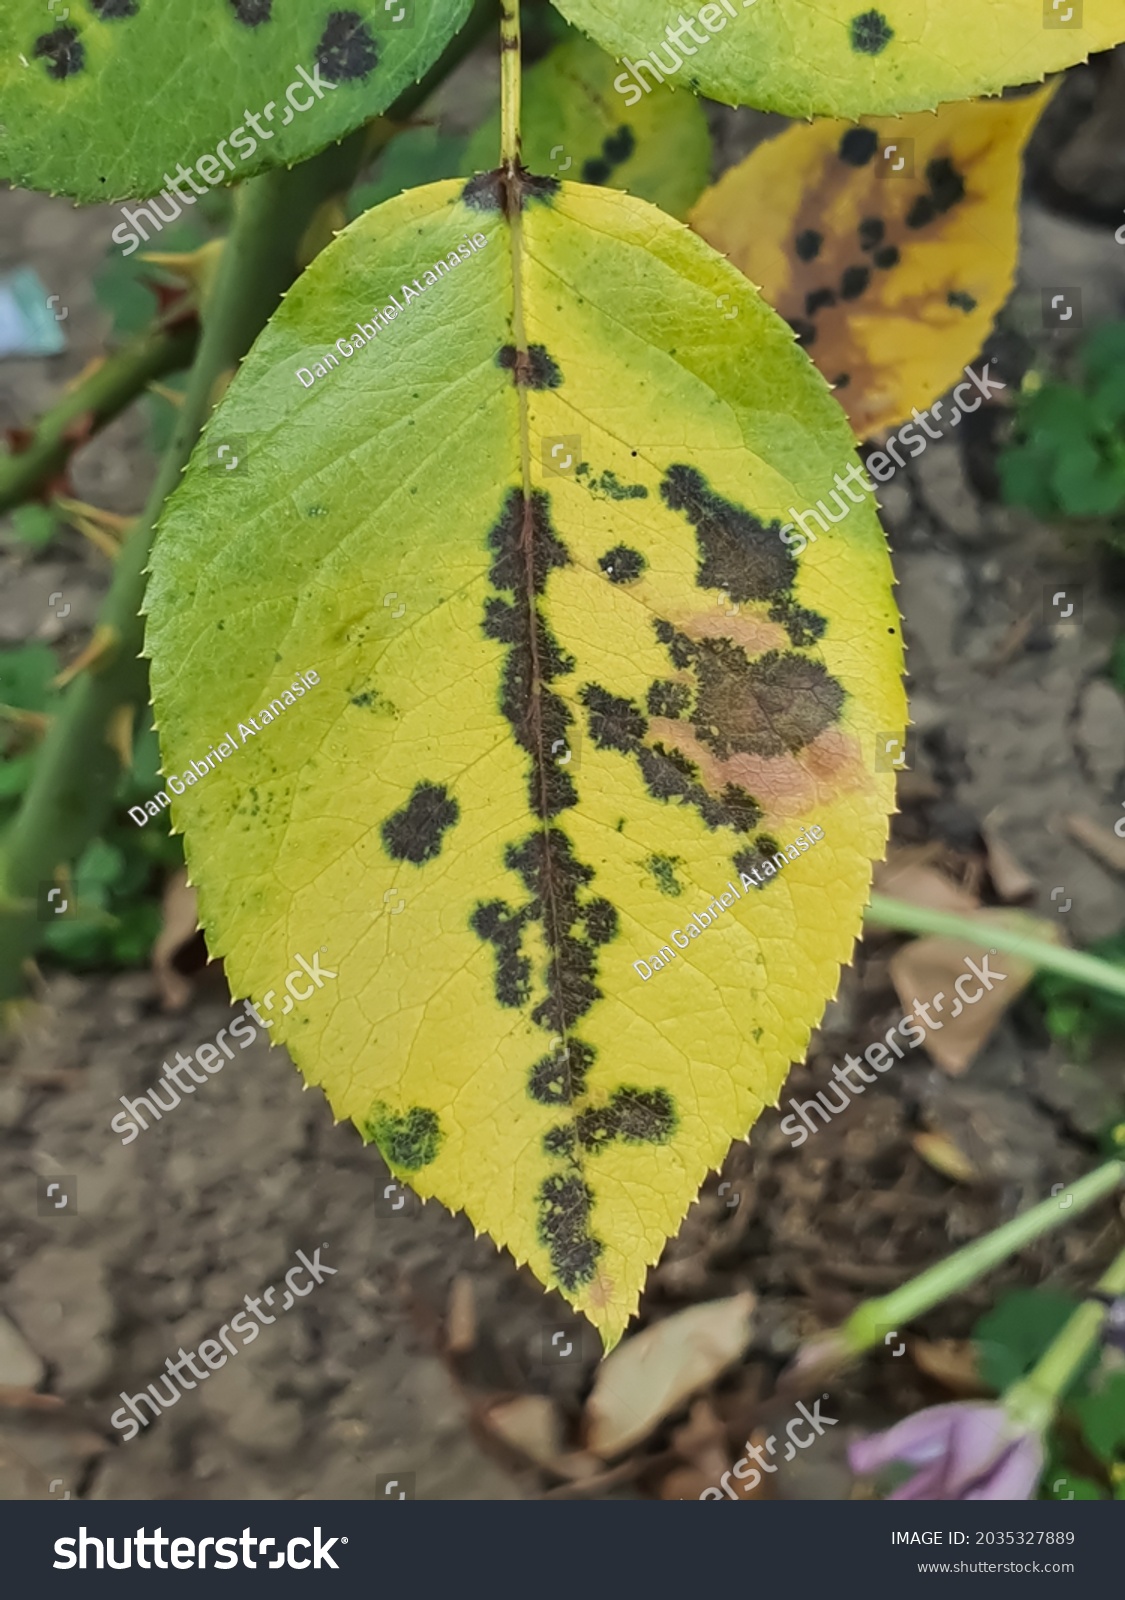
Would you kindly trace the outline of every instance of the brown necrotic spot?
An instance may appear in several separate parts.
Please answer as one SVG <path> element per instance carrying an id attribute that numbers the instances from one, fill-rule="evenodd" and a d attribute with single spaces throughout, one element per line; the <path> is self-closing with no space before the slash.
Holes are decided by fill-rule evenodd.
<path id="1" fill-rule="evenodd" d="M 798 752 L 838 720 L 844 700 L 844 690 L 821 663 L 799 655 L 772 651 L 750 663 L 740 647 L 727 640 L 706 640 L 700 647 L 697 665 L 699 687 L 695 712 L 696 735 L 724 760 L 739 752 L 769 757 Z"/>
<path id="2" fill-rule="evenodd" d="M 877 10 L 870 10 L 853 17 L 850 26 L 850 37 L 853 50 L 860 54 L 879 55 L 894 37 L 894 32 L 885 16 Z"/>
<path id="3" fill-rule="evenodd" d="M 661 485 L 661 495 L 671 510 L 681 512 L 696 529 L 699 557 L 697 580 L 700 586 L 726 590 L 736 603 L 767 599 L 790 589 L 797 571 L 796 560 L 780 539 L 781 522 L 765 523 L 712 491 L 700 472 L 688 465 L 671 466 Z"/>
<path id="4" fill-rule="evenodd" d="M 477 175 L 467 182 L 461 194 L 461 201 L 472 209 L 480 211 L 503 211 L 510 214 L 523 209 L 531 200 L 550 204 L 560 187 L 557 179 L 532 175 L 520 165 L 511 176 L 503 169 Z"/>
<path id="5" fill-rule="evenodd" d="M 498 353 L 497 362 L 502 368 L 513 371 L 515 386 L 537 390 L 558 388 L 562 382 L 562 375 L 558 366 L 543 345 L 532 345 L 526 350 L 519 350 L 513 345 L 505 345 Z"/>
<path id="6" fill-rule="evenodd" d="M 379 58 L 377 45 L 366 23 L 358 12 L 351 11 L 335 11 L 328 15 L 321 39 L 317 47 L 315 61 L 326 80 L 336 83 L 358 80 L 366 77 L 377 66 Z"/>
<path id="7" fill-rule="evenodd" d="M 795 248 L 798 258 L 805 263 L 817 258 L 823 243 L 823 237 L 817 230 L 807 229 L 797 235 L 795 242 Z"/>
<path id="8" fill-rule="evenodd" d="M 72 27 L 63 26 L 36 39 L 33 49 L 34 57 L 45 61 L 48 75 L 57 80 L 63 80 L 80 72 L 85 65 L 85 49 L 78 37 L 77 30 Z"/>
<path id="9" fill-rule="evenodd" d="M 618 545 L 607 551 L 599 560 L 598 565 L 612 583 L 620 585 L 632 583 L 640 578 L 646 567 L 645 558 L 636 550 L 623 545 Z"/>
<path id="10" fill-rule="evenodd" d="M 385 1104 L 377 1103 L 362 1130 L 365 1139 L 375 1142 L 391 1170 L 416 1171 L 432 1162 L 438 1154 L 443 1138 L 438 1115 L 432 1110 L 415 1106 L 400 1114 L 394 1114 Z"/>
<path id="11" fill-rule="evenodd" d="M 532 1069 L 528 1084 L 528 1093 L 540 1105 L 571 1105 L 585 1093 L 587 1077 L 594 1060 L 594 1051 L 590 1046 L 579 1040 L 569 1040 L 560 1046 L 555 1052 L 540 1059 Z"/>
<path id="12" fill-rule="evenodd" d="M 564 1289 L 572 1293 L 591 1281 L 604 1247 L 590 1232 L 589 1222 L 594 1196 L 588 1185 L 578 1176 L 553 1175 L 545 1180 L 538 1194 L 538 1234 L 541 1243 L 548 1251 L 553 1269 Z"/>
<path id="13" fill-rule="evenodd" d="M 229 0 L 238 20 L 245 25 L 254 27 L 271 20 L 273 0 Z"/>
<path id="14" fill-rule="evenodd" d="M 437 857 L 441 850 L 445 831 L 456 824 L 460 816 L 459 806 L 443 785 L 420 781 L 415 787 L 408 802 L 384 821 L 381 830 L 384 846 L 393 859 L 419 865 Z"/>
<path id="15" fill-rule="evenodd" d="M 858 127 L 847 130 L 842 137 L 838 149 L 839 158 L 850 166 L 859 167 L 866 165 L 873 157 L 878 147 L 878 137 L 875 131 L 867 128 Z"/>

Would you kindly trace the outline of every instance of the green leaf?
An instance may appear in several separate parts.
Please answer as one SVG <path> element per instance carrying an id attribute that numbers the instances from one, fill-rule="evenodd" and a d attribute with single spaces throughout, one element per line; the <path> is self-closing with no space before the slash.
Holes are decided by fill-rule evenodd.
<path id="1" fill-rule="evenodd" d="M 573 33 L 525 73 L 523 96 L 522 156 L 530 170 L 576 181 L 619 188 L 647 199 L 672 215 L 682 218 L 707 183 L 711 160 L 711 141 L 705 114 L 693 96 L 662 88 L 629 112 L 611 85 L 618 70 L 611 56 L 579 34 Z M 466 176 L 497 166 L 500 142 L 499 112 L 472 137 L 462 170 Z"/>
<path id="2" fill-rule="evenodd" d="M 860 471 L 848 422 L 785 324 L 730 265 L 682 225 L 619 190 L 524 178 L 507 209 L 494 176 L 415 190 L 363 215 L 322 252 L 291 291 L 233 381 L 164 515 L 151 558 L 146 645 L 168 784 L 211 952 L 224 958 L 234 993 L 277 997 L 298 958 L 320 950 L 334 977 L 271 1020 L 304 1073 L 419 1192 L 462 1210 L 616 1341 L 636 1306 L 646 1272 L 729 1147 L 777 1097 L 851 954 L 894 799 L 894 773 L 874 771 L 876 740 L 904 727 L 901 642 L 886 545 L 871 500 L 860 494 L 808 544 L 785 523 Z M 218 436 L 244 440 L 243 466 L 219 480 L 206 461 Z M 740 309 L 733 323 L 715 312 L 721 294 Z"/>
<path id="3" fill-rule="evenodd" d="M 1088 1393 L 1075 1399 L 1070 1407 L 1080 1420 L 1085 1437 L 1091 1448 L 1100 1459 L 1108 1464 L 1125 1460 L 1125 1373 L 1118 1371 L 1109 1374 L 1104 1381 L 1091 1388 Z"/>
<path id="4" fill-rule="evenodd" d="M 47 506 L 29 504 L 17 507 L 9 514 L 15 532 L 22 541 L 35 548 L 45 548 L 58 531 L 58 519 Z"/>
<path id="5" fill-rule="evenodd" d="M 32 643 L 19 648 L 0 652 L 0 703 L 16 707 L 22 710 L 44 712 L 59 698 L 51 684 L 59 669 L 55 654 L 47 645 Z"/>
<path id="6" fill-rule="evenodd" d="M 352 0 L 348 10 L 323 0 L 67 0 L 66 17 L 37 0 L 6 0 L 0 14 L 0 94 L 4 131 L 0 144 L 0 176 L 18 185 L 64 193 L 87 202 L 162 194 L 182 163 L 192 170 L 196 185 L 180 178 L 188 206 L 196 203 L 195 191 L 305 159 L 385 109 L 429 69 L 469 14 L 471 0 L 402 0 L 395 11 L 379 0 Z M 174 198 L 159 200 L 161 220 L 173 221 Z M 116 242 L 128 246 L 130 225 L 122 223 Z"/>
<path id="7" fill-rule="evenodd" d="M 1008 1292 L 977 1324 L 972 1335 L 980 1351 L 979 1368 L 983 1382 L 1000 1393 L 1028 1373 L 1079 1304 L 1071 1297 L 1050 1291 L 1018 1289 Z M 1095 1351 L 1084 1370 L 1088 1370 L 1097 1358 Z"/>
<path id="8" fill-rule="evenodd" d="M 464 137 L 445 133 L 435 124 L 407 128 L 397 134 L 377 161 L 372 179 L 355 186 L 348 196 L 346 206 L 348 219 L 353 220 L 364 212 L 410 188 L 457 176 L 463 170 L 466 141 Z"/>
<path id="9" fill-rule="evenodd" d="M 118 338 L 139 334 L 151 327 L 158 304 L 153 285 L 182 286 L 182 281 L 159 264 L 144 259 L 144 252 L 135 252 L 125 257 L 116 246 L 111 246 L 93 281 L 98 304 L 112 317 L 113 331 Z M 163 252 L 193 253 L 209 240 L 210 232 L 197 224 L 194 215 L 162 229 L 154 248 Z"/>
<path id="10" fill-rule="evenodd" d="M 638 80 L 650 91 L 660 75 L 679 85 L 730 103 L 742 103 L 799 117 L 814 115 L 856 117 L 933 109 L 938 102 L 966 100 L 1043 78 L 1125 38 L 1125 17 L 1119 0 L 1085 0 L 1078 13 L 1082 26 L 1046 23 L 1040 0 L 883 0 L 870 7 L 857 0 L 722 0 L 717 4 L 681 9 L 680 0 L 554 0 L 562 14 L 625 64 L 642 67 Z M 618 77 L 621 95 L 642 98 L 637 76 L 627 68 Z"/>
<path id="11" fill-rule="evenodd" d="M 1086 442 L 1070 449 L 1059 458 L 1052 475 L 1052 485 L 1064 510 L 1073 517 L 1093 517 L 1108 516 L 1125 505 L 1125 471 L 1120 471 L 1111 466 L 1094 446 Z"/>

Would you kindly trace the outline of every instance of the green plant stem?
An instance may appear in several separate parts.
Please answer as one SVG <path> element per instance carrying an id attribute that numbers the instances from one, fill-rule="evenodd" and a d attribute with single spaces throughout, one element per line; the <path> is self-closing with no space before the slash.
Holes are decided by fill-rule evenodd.
<path id="1" fill-rule="evenodd" d="M 1125 1178 L 1125 1163 L 1113 1159 L 1071 1185 L 1064 1193 L 1046 1200 L 946 1258 L 887 1295 L 860 1304 L 837 1332 L 850 1355 L 857 1355 L 882 1341 L 889 1329 L 899 1329 L 944 1300 L 961 1291 L 1016 1252 L 1038 1238 L 1067 1223 L 1115 1191 Z"/>
<path id="2" fill-rule="evenodd" d="M 966 940 L 983 948 L 1000 950 L 1024 958 L 1038 969 L 1052 972 L 1113 994 L 1125 997 L 1125 970 L 1090 955 L 1062 947 L 991 920 L 986 921 L 916 906 L 879 894 L 872 894 L 866 917 L 867 922 L 896 930 Z"/>
<path id="3" fill-rule="evenodd" d="M 1008 1410 L 1031 1426 L 1042 1429 L 1050 1422 L 1059 1402 L 1098 1340 L 1106 1315 L 1106 1307 L 1089 1299 L 1076 1309 L 1028 1375 L 1010 1388 L 1004 1397 Z M 1123 1250 L 1096 1285 L 1099 1290 L 1114 1296 L 1125 1294 L 1125 1252 Z"/>
<path id="4" fill-rule="evenodd" d="M 112 354 L 39 419 L 26 449 L 0 458 L 0 514 L 34 497 L 65 465 L 77 442 L 68 432 L 84 417 L 90 419 L 83 438 L 91 437 L 134 401 L 151 382 L 191 366 L 199 341 L 199 324 L 194 318 L 169 329 L 156 325 Z"/>

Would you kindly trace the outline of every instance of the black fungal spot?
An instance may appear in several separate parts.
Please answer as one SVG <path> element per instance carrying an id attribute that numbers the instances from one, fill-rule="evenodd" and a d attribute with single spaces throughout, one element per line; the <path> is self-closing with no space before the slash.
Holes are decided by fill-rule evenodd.
<path id="1" fill-rule="evenodd" d="M 46 60 L 48 76 L 61 81 L 80 72 L 85 64 L 85 49 L 78 37 L 76 28 L 63 26 L 36 39 L 33 49 L 34 58 Z"/>
<path id="2" fill-rule="evenodd" d="M 856 52 L 872 55 L 879 55 L 894 37 L 894 32 L 884 15 L 874 9 L 853 17 L 850 27 L 851 46 Z"/>
<path id="3" fill-rule="evenodd" d="M 582 462 L 576 469 L 576 476 L 585 482 L 585 486 L 595 498 L 619 501 L 647 498 L 649 492 L 646 486 L 639 484 L 623 484 L 611 470 L 605 471 L 598 479 L 590 475 L 588 465 Z"/>
<path id="4" fill-rule="evenodd" d="M 763 834 L 753 841 L 752 847 L 738 852 L 732 858 L 736 870 L 750 879 L 754 888 L 765 888 L 770 879 L 762 875 L 762 866 L 782 848 L 774 838 Z M 754 879 L 755 871 L 762 877 L 761 883 Z"/>
<path id="5" fill-rule="evenodd" d="M 91 0 L 92 7 L 101 20 L 109 20 L 127 18 L 137 14 L 139 7 L 138 0 Z"/>
<path id="6" fill-rule="evenodd" d="M 551 1129 L 543 1136 L 542 1145 L 545 1154 L 551 1157 L 564 1157 L 572 1155 L 577 1143 L 577 1133 L 574 1125 L 562 1124 Z"/>
<path id="7" fill-rule="evenodd" d="M 696 530 L 699 555 L 697 582 L 703 587 L 725 590 L 736 603 L 768 599 L 791 588 L 797 569 L 796 559 L 780 539 L 781 524 L 777 521 L 767 524 L 711 491 L 699 470 L 685 465 L 672 465 L 661 484 L 661 495 L 670 510 L 682 512 Z"/>
<path id="8" fill-rule="evenodd" d="M 594 876 L 594 871 L 575 857 L 571 841 L 560 829 L 555 828 L 533 834 L 522 844 L 505 850 L 505 865 L 519 873 L 531 895 L 534 914 L 544 920 L 546 939 L 551 953 L 546 972 L 547 995 L 530 1013 L 535 1024 L 566 1037 L 576 1021 L 603 996 L 595 982 L 597 945 L 608 943 L 616 934 L 616 913 L 607 901 L 580 902 L 579 893 Z"/>
<path id="9" fill-rule="evenodd" d="M 803 749 L 837 720 L 844 701 L 844 690 L 821 663 L 799 655 L 772 651 L 750 663 L 742 649 L 727 639 L 703 641 L 697 659 L 698 691 L 695 716 L 696 735 L 723 760 L 739 752 L 773 757 Z"/>
<path id="10" fill-rule="evenodd" d="M 859 225 L 858 234 L 861 246 L 865 251 L 873 249 L 882 243 L 885 233 L 885 225 L 882 219 L 875 217 L 870 217 L 863 220 Z"/>
<path id="11" fill-rule="evenodd" d="M 589 1221 L 594 1196 L 581 1177 L 553 1175 L 544 1181 L 538 1196 L 538 1233 L 541 1244 L 548 1250 L 553 1268 L 563 1288 L 572 1293 L 593 1279 L 597 1262 L 605 1247 L 590 1234 Z"/>
<path id="12" fill-rule="evenodd" d="M 947 296 L 947 303 L 953 308 L 960 309 L 967 314 L 976 309 L 978 303 L 973 296 L 963 291 L 950 291 Z"/>
<path id="13" fill-rule="evenodd" d="M 377 45 L 360 13 L 352 11 L 337 11 L 329 14 L 323 34 L 317 48 L 315 59 L 325 79 L 334 83 L 358 80 L 366 77 L 378 64 L 379 57 Z"/>
<path id="14" fill-rule="evenodd" d="M 600 158 L 590 158 L 584 164 L 582 171 L 583 182 L 593 185 L 604 184 L 611 174 L 612 168 L 610 163 Z"/>
<path id="15" fill-rule="evenodd" d="M 586 1110 L 576 1120 L 577 1139 L 587 1151 L 601 1150 L 618 1138 L 629 1144 L 666 1143 L 674 1131 L 677 1121 L 671 1096 L 662 1089 L 647 1091 L 626 1087 L 615 1092 L 607 1106 Z"/>
<path id="16" fill-rule="evenodd" d="M 586 685 L 579 696 L 587 708 L 589 733 L 598 747 L 626 752 L 634 748 L 647 730 L 647 720 L 633 702 L 613 695 L 596 685 Z"/>
<path id="17" fill-rule="evenodd" d="M 906 225 L 913 229 L 918 229 L 928 225 L 937 216 L 937 211 L 933 201 L 928 195 L 920 195 L 913 202 L 906 216 Z"/>
<path id="18" fill-rule="evenodd" d="M 394 859 L 420 865 L 437 857 L 441 850 L 445 831 L 456 824 L 460 815 L 459 806 L 443 785 L 420 781 L 415 787 L 408 802 L 383 822 L 381 832 L 386 851 Z"/>
<path id="19" fill-rule="evenodd" d="M 377 1104 L 362 1131 L 366 1139 L 374 1140 L 391 1170 L 416 1171 L 432 1162 L 438 1153 L 442 1140 L 439 1117 L 431 1110 L 415 1106 L 400 1115 L 394 1114 L 384 1104 Z"/>
<path id="20" fill-rule="evenodd" d="M 514 345 L 505 345 L 498 353 L 497 361 L 502 368 L 513 371 L 515 386 L 536 390 L 558 388 L 562 382 L 562 374 L 556 363 L 543 345 L 531 345 L 527 351 L 518 351 Z"/>
<path id="21" fill-rule="evenodd" d="M 806 229 L 797 236 L 795 243 L 796 254 L 801 261 L 806 262 L 813 260 L 818 256 L 824 239 L 821 234 L 815 230 Z"/>
<path id="22" fill-rule="evenodd" d="M 846 163 L 855 167 L 862 167 L 872 159 L 878 147 L 878 137 L 875 131 L 867 128 L 858 127 L 850 129 L 842 136 L 838 150 L 839 158 Z"/>
<path id="23" fill-rule="evenodd" d="M 842 373 L 835 378 L 832 384 L 833 388 L 846 388 L 850 383 L 850 374 L 846 373 Z"/>
<path id="24" fill-rule="evenodd" d="M 689 711 L 692 698 L 691 686 L 671 680 L 659 680 L 652 683 L 647 694 L 647 710 L 651 716 L 665 718 L 680 719 Z"/>
<path id="25" fill-rule="evenodd" d="M 532 908 L 526 907 L 518 913 L 502 900 L 494 900 L 477 906 L 470 918 L 470 926 L 480 939 L 493 944 L 496 961 L 494 988 L 498 1003 L 509 1008 L 517 1008 L 530 997 L 531 962 L 521 952 L 523 928 L 531 918 Z"/>
<path id="26" fill-rule="evenodd" d="M 804 347 L 808 347 L 815 343 L 817 332 L 815 325 L 807 320 L 796 318 L 786 318 L 796 337 L 798 344 Z"/>
<path id="27" fill-rule="evenodd" d="M 654 854 L 646 858 L 643 865 L 653 878 L 659 891 L 669 897 L 678 897 L 682 892 L 682 887 L 676 877 L 674 868 L 679 864 L 680 858 L 666 855 Z"/>
<path id="28" fill-rule="evenodd" d="M 837 303 L 837 296 L 833 290 L 823 287 L 809 292 L 806 297 L 805 307 L 806 313 L 810 316 L 815 315 L 820 309 L 831 306 Z"/>
<path id="29" fill-rule="evenodd" d="M 238 20 L 247 26 L 254 27 L 271 20 L 273 0 L 231 0 L 231 4 Z"/>
<path id="30" fill-rule="evenodd" d="M 484 634 L 509 647 L 501 679 L 501 711 L 512 726 L 518 745 L 532 757 L 527 796 L 532 812 L 549 817 L 577 803 L 577 791 L 566 768 L 544 756 L 553 747 L 569 744 L 568 731 L 574 719 L 565 702 L 548 687 L 553 679 L 573 670 L 574 661 L 561 650 L 533 598 L 542 593 L 550 570 L 568 564 L 569 556 L 549 525 L 547 496 L 537 490 L 526 503 L 520 491 L 511 490 L 498 524 L 490 531 L 489 543 L 496 556 L 489 575 L 496 588 L 510 592 L 510 602 L 493 595 L 485 604 Z"/>
<path id="31" fill-rule="evenodd" d="M 599 560 L 598 565 L 612 583 L 619 585 L 628 584 L 636 581 L 642 576 L 647 564 L 644 557 L 638 551 L 623 545 L 617 545 L 606 552 Z"/>
<path id="32" fill-rule="evenodd" d="M 571 1040 L 564 1044 L 553 1054 L 543 1057 L 532 1070 L 528 1086 L 531 1097 L 538 1103 L 544 1105 L 569 1105 L 585 1093 L 587 1076 L 595 1056 L 593 1048 L 579 1040 Z"/>
<path id="33" fill-rule="evenodd" d="M 606 159 L 614 165 L 624 164 L 634 153 L 636 146 L 635 135 L 629 126 L 623 125 L 613 134 L 607 137 L 603 144 L 603 153 Z"/>
<path id="34" fill-rule="evenodd" d="M 798 648 L 807 648 L 824 636 L 828 621 L 824 616 L 806 608 L 799 607 L 787 601 L 779 601 L 770 607 L 770 619 L 784 626 L 793 645 Z"/>
<path id="35" fill-rule="evenodd" d="M 963 177 L 948 158 L 936 158 L 928 163 L 926 173 L 932 201 L 937 212 L 944 213 L 963 200 L 966 192 Z"/>
<path id="36" fill-rule="evenodd" d="M 881 270 L 887 270 L 898 264 L 901 258 L 899 249 L 893 245 L 888 245 L 876 251 L 873 257 L 874 265 Z"/>
<path id="37" fill-rule="evenodd" d="M 870 283 L 870 270 L 866 265 L 849 266 L 844 272 L 841 281 L 840 292 L 841 298 L 848 300 L 855 299 L 862 295 Z"/>
<path id="38" fill-rule="evenodd" d="M 530 201 L 537 200 L 549 204 L 560 187 L 558 179 L 529 174 L 523 167 L 518 167 L 511 179 L 503 169 L 476 175 L 467 182 L 461 194 L 461 200 L 467 206 L 480 212 L 522 210 Z"/>

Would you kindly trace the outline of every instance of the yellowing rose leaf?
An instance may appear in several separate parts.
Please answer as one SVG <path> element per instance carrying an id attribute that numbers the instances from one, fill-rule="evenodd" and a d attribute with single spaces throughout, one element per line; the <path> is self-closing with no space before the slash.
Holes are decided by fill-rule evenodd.
<path id="1" fill-rule="evenodd" d="M 1042 90 L 1031 96 L 945 106 L 937 113 L 850 123 L 831 121 L 795 125 L 756 149 L 702 196 L 690 218 L 693 228 L 734 262 L 788 321 L 836 393 L 861 439 L 925 406 L 945 391 L 980 350 L 1013 285 L 1018 246 L 1018 202 L 1023 148 L 1052 91 Z"/>
<path id="2" fill-rule="evenodd" d="M 1125 7 L 1120 0 L 881 0 L 874 6 L 859 0 L 719 0 L 706 6 L 683 7 L 679 0 L 554 0 L 560 12 L 623 62 L 616 84 L 628 106 L 665 81 L 731 103 L 742 103 L 795 116 L 820 115 L 851 117 L 933 109 L 939 102 L 964 100 L 1045 78 L 1125 39 Z"/>
<path id="3" fill-rule="evenodd" d="M 461 1210 L 586 1314 L 612 1346 L 634 1310 L 646 1273 L 710 1172 L 778 1094 L 850 955 L 893 800 L 893 772 L 873 772 L 876 737 L 904 727 L 901 644 L 884 539 L 867 501 L 799 558 L 781 536 L 789 509 L 811 505 L 855 459 L 847 421 L 787 328 L 733 269 L 684 226 L 622 192 L 521 177 L 510 223 L 498 174 L 417 189 L 363 215 L 314 261 L 264 332 L 223 400 L 163 521 L 152 559 L 147 645 L 169 789 L 211 949 L 327 1098 L 421 1194 Z M 297 957 L 335 976 L 303 980 Z"/>

